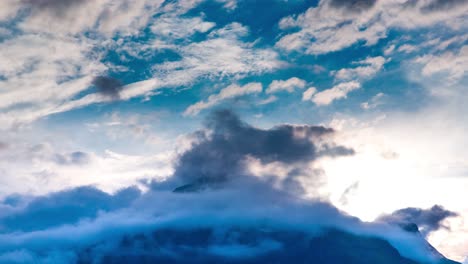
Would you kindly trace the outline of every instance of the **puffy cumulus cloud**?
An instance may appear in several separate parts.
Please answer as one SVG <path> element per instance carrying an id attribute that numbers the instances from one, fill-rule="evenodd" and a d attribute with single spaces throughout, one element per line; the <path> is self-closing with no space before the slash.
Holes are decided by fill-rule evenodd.
<path id="1" fill-rule="evenodd" d="M 148 191 L 143 193 L 134 188 L 124 189 L 110 195 L 92 187 L 82 187 L 40 196 L 10 196 L 0 202 L 2 209 L 0 220 L 2 231 L 0 235 L 0 260 L 11 263 L 100 263 L 151 262 L 180 263 L 190 259 L 190 263 L 263 263 L 275 260 L 284 261 L 299 258 L 309 261 L 320 259 L 325 263 L 349 261 L 362 264 L 363 258 L 371 264 L 382 258 L 389 263 L 438 263 L 445 260 L 434 251 L 428 250 L 428 244 L 422 237 L 385 223 L 365 223 L 355 218 L 344 214 L 326 202 L 304 199 L 300 194 L 287 189 L 275 188 L 268 178 L 255 178 L 244 169 L 245 165 L 242 161 L 249 156 L 263 163 L 277 162 L 291 164 L 310 162 L 322 157 L 332 157 L 350 154 L 350 150 L 345 147 L 322 143 L 323 137 L 333 136 L 333 130 L 323 127 L 282 125 L 268 130 L 257 129 L 242 122 L 230 112 L 223 111 L 214 113 L 206 122 L 207 130 L 194 133 L 198 140 L 180 156 L 174 175 L 166 181 L 153 182 Z M 212 189 L 194 188 L 193 183 L 201 179 L 206 183 L 213 180 L 223 183 Z M 193 185 L 182 190 L 171 191 L 174 182 Z"/>
<path id="2" fill-rule="evenodd" d="M 323 90 L 317 93 L 314 87 L 304 92 L 303 96 L 303 100 L 310 100 L 318 105 L 329 105 L 334 101 L 339 99 L 346 98 L 348 93 L 358 89 L 362 86 L 358 81 L 349 81 L 351 82 L 346 82 L 338 84 L 333 87 L 329 89 Z"/>
<path id="3" fill-rule="evenodd" d="M 185 110 L 184 115 L 195 115 L 199 113 L 199 112 L 203 110 L 217 105 L 224 100 L 238 97 L 250 94 L 261 93 L 263 89 L 261 83 L 248 83 L 240 87 L 238 84 L 233 84 L 223 89 L 217 94 L 210 95 L 206 101 L 201 101 L 194 104 L 190 106 Z"/>
<path id="4" fill-rule="evenodd" d="M 442 25 L 455 31 L 463 29 L 466 24 L 466 14 L 468 7 L 468 1 L 448 1 L 444 4 L 440 1 L 425 0 L 421 1 L 402 0 L 378 1 L 345 1 L 323 0 L 315 7 L 311 7 L 305 12 L 297 16 L 290 16 L 282 19 L 279 24 L 280 28 L 289 31 L 277 42 L 277 46 L 288 51 L 302 51 L 308 54 L 322 54 L 340 50 L 357 43 L 363 42 L 367 45 L 374 45 L 379 40 L 386 37 L 389 30 L 394 29 L 410 30 L 424 28 L 437 25 Z"/>
<path id="5" fill-rule="evenodd" d="M 306 83 L 305 81 L 296 77 L 292 77 L 292 78 L 285 80 L 274 80 L 268 87 L 266 91 L 266 93 L 270 93 L 269 94 L 278 92 L 282 91 L 286 91 L 290 93 L 291 93 L 296 89 L 302 89 L 305 87 Z"/>
<path id="6" fill-rule="evenodd" d="M 432 232 L 436 231 L 441 228 L 448 228 L 443 225 L 443 221 L 448 218 L 458 216 L 458 214 L 454 212 L 450 211 L 439 205 L 436 205 L 428 209 L 414 208 L 407 208 L 398 210 L 390 214 L 379 217 L 379 221 L 385 221 L 394 224 L 396 224 L 416 232 L 420 231 L 425 237 Z"/>

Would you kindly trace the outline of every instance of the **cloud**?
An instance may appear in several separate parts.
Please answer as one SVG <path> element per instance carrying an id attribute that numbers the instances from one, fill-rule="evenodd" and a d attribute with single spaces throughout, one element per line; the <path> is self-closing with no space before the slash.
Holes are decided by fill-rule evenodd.
<path id="1" fill-rule="evenodd" d="M 201 101 L 194 104 L 190 106 L 185 110 L 184 115 L 196 115 L 203 110 L 217 105 L 224 100 L 238 97 L 250 94 L 261 93 L 263 88 L 261 83 L 252 82 L 254 83 L 248 83 L 242 86 L 236 85 L 238 84 L 233 84 L 223 89 L 217 94 L 210 95 L 206 101 Z"/>
<path id="2" fill-rule="evenodd" d="M 216 23 L 204 21 L 199 17 L 185 18 L 170 16 L 162 16 L 156 20 L 151 27 L 151 31 L 157 35 L 163 37 L 173 39 L 177 39 L 186 38 L 192 35 L 197 32 L 205 33 L 214 27 Z M 185 27 L 181 27 L 181 24 L 185 25 Z"/>
<path id="3" fill-rule="evenodd" d="M 74 145 L 67 140 L 61 141 L 67 135 L 55 134 L 49 134 L 61 142 L 47 142 L 37 143 L 26 137 L 24 132 L 17 135 L 7 137 L 9 144 L 8 149 L 0 150 L 0 165 L 3 177 L 3 184 L 0 188 L 0 197 L 13 193 L 28 193 L 32 195 L 39 195 L 84 185 L 95 186 L 108 192 L 113 192 L 130 185 L 138 185 L 138 181 L 147 177 L 162 178 L 172 174 L 172 163 L 173 155 L 172 151 L 162 152 L 152 155 L 135 154 L 128 155 L 104 149 L 102 153 L 81 148 L 64 147 L 64 145 Z M 140 133 L 145 146 L 150 144 L 151 135 L 144 131 L 131 131 L 138 128 L 126 123 L 119 127 L 113 126 L 108 133 L 88 133 L 85 128 L 79 130 L 82 135 L 89 136 L 103 135 L 108 138 L 115 137 L 115 141 L 125 144 L 133 144 L 133 133 Z M 134 118 L 130 116 L 122 116 L 123 120 L 129 122 Z M 101 125 L 105 126 L 105 121 L 102 121 Z M 99 130 L 99 126 L 92 129 Z M 143 119 L 145 122 L 149 119 Z"/>
<path id="4" fill-rule="evenodd" d="M 31 5 L 37 4 L 31 12 L 25 12 L 21 19 L 13 22 L 22 29 L 20 33 L 0 43 L 0 85 L 6 88 L 1 91 L 0 107 L 2 111 L 0 122 L 5 129 L 33 122 L 48 115 L 64 112 L 113 99 L 126 100 L 141 96 L 153 96 L 157 89 L 190 86 L 202 78 L 214 79 L 230 77 L 235 81 L 242 77 L 273 71 L 283 65 L 274 49 L 255 47 L 255 43 L 244 42 L 244 38 L 250 34 L 248 28 L 238 23 L 232 23 L 212 31 L 215 23 L 206 21 L 200 17 L 186 17 L 182 15 L 197 5 L 198 1 L 176 1 L 163 6 L 157 1 L 137 0 L 130 4 L 126 1 L 104 1 L 84 1 L 63 12 L 63 17 L 58 17 L 47 13 L 49 8 L 64 8 L 60 4 L 54 5 L 57 1 L 45 1 L 42 5 L 31 1 Z M 131 59 L 147 60 L 155 51 L 155 47 L 163 47 L 181 58 L 175 61 L 164 61 L 154 64 L 150 75 L 141 80 L 122 87 L 104 74 L 114 71 L 117 66 L 101 61 L 112 49 L 123 61 L 126 53 Z M 137 36 L 145 26 L 151 29 L 150 37 L 144 44 L 132 40 L 129 36 Z M 200 41 L 179 41 L 190 37 L 196 33 L 205 35 Z M 88 93 L 93 82 L 93 76 L 102 76 L 94 79 L 100 93 Z M 154 16 L 164 9 L 164 15 Z M 18 9 L 24 9 L 28 5 L 24 4 Z"/>
<path id="5" fill-rule="evenodd" d="M 331 157 L 352 155 L 354 151 L 345 147 L 321 141 L 333 134 L 333 130 L 319 126 L 301 126 L 283 125 L 267 130 L 258 129 L 243 122 L 231 112 L 226 110 L 222 110 L 213 113 L 207 121 L 207 127 L 211 132 L 207 135 L 198 133 L 197 143 L 180 157 L 175 169 L 174 177 L 187 184 L 215 184 L 236 179 L 247 173 L 244 169 L 244 162 L 247 157 L 252 157 L 263 163 L 279 162 L 289 164 L 313 161 L 321 157 Z"/>
<path id="6" fill-rule="evenodd" d="M 345 80 L 362 79 L 368 79 L 373 77 L 377 73 L 381 70 L 386 61 L 385 57 L 379 56 L 375 57 L 370 57 L 363 60 L 353 62 L 353 64 L 361 66 L 351 68 L 347 68 L 341 69 L 333 73 L 335 75 L 335 79 L 341 81 Z"/>
<path id="7" fill-rule="evenodd" d="M 377 107 L 382 104 L 383 104 L 383 99 L 385 98 L 385 94 L 383 93 L 378 93 L 369 100 L 369 101 L 361 103 L 361 105 L 360 105 L 362 109 L 367 110 L 373 109 Z"/>
<path id="8" fill-rule="evenodd" d="M 427 12 L 434 12 L 438 11 L 449 10 L 463 5 L 467 3 L 468 1 L 464 0 L 431 0 L 433 1 L 429 1 L 422 7 L 422 11 Z"/>
<path id="9" fill-rule="evenodd" d="M 315 87 L 311 87 L 309 88 L 305 91 L 304 92 L 302 97 L 302 101 L 307 101 L 311 100 L 313 96 L 317 91 L 317 89 Z"/>
<path id="10" fill-rule="evenodd" d="M 423 66 L 421 73 L 424 76 L 429 77 L 439 73 L 447 73 L 448 75 L 446 79 L 450 82 L 453 83 L 458 81 L 464 77 L 468 68 L 468 46 L 464 45 L 457 51 L 447 51 L 441 54 L 432 54 L 424 55 L 414 59 L 414 62 Z"/>
<path id="11" fill-rule="evenodd" d="M 443 221 L 448 218 L 458 216 L 458 214 L 454 212 L 450 211 L 439 205 L 436 205 L 428 209 L 414 208 L 407 208 L 398 210 L 388 215 L 381 216 L 378 221 L 383 221 L 399 225 L 406 227 L 412 224 L 415 224 L 415 231 L 420 231 L 425 237 L 432 232 L 439 230 L 441 228 L 448 228 L 443 225 Z"/>
<path id="12" fill-rule="evenodd" d="M 350 82 L 346 82 L 338 84 L 333 87 L 329 89 L 324 90 L 317 93 L 313 93 L 314 90 L 310 90 L 307 94 L 303 95 L 303 99 L 310 98 L 315 104 L 320 105 L 329 105 L 334 101 L 339 99 L 346 98 L 348 93 L 360 88 L 361 84 L 355 81 Z"/>
<path id="13" fill-rule="evenodd" d="M 248 35 L 248 28 L 238 23 L 231 23 L 220 29 L 210 32 L 206 40 L 198 42 L 193 42 L 177 48 L 176 50 L 182 58 L 181 60 L 162 63 L 154 66 L 156 73 L 155 78 L 162 79 L 170 84 L 175 83 L 179 85 L 190 83 L 202 77 L 209 78 L 233 76 L 234 80 L 247 75 L 255 75 L 267 72 L 270 72 L 283 66 L 283 62 L 278 59 L 278 55 L 274 50 L 266 48 L 253 48 L 254 43 L 243 42 L 241 38 Z"/>
<path id="14" fill-rule="evenodd" d="M 92 81 L 92 83 L 100 94 L 112 100 L 118 100 L 120 97 L 120 92 L 123 87 L 123 85 L 121 81 L 115 78 L 106 76 L 96 76 Z"/>
<path id="15" fill-rule="evenodd" d="M 22 3 L 27 6 L 34 9 L 36 8 L 38 9 L 49 10 L 53 12 L 55 16 L 60 16 L 69 9 L 71 9 L 75 7 L 75 5 L 79 5 L 83 4 L 88 0 L 32 0 L 22 0 Z"/>
<path id="16" fill-rule="evenodd" d="M 282 36 L 276 44 L 276 46 L 286 51 L 299 51 L 308 54 L 323 54 L 341 50 L 356 44 L 370 46 L 374 45 L 381 39 L 386 38 L 389 31 L 393 29 L 405 31 L 409 30 L 427 28 L 439 24 L 451 31 L 456 31 L 463 28 L 463 17 L 468 9 L 468 1 L 449 1 L 457 4 L 450 4 L 444 5 L 436 4 L 440 1 L 433 1 L 433 7 L 429 16 L 427 14 L 428 6 L 432 5 L 426 1 L 333 1 L 321 0 L 319 4 L 296 16 L 289 16 L 282 19 L 279 24 L 280 28 L 285 30 L 286 34 Z"/>
<path id="17" fill-rule="evenodd" d="M 296 77 L 292 77 L 292 78 L 285 80 L 274 80 L 268 87 L 266 91 L 266 93 L 270 94 L 282 91 L 286 91 L 290 93 L 291 93 L 296 89 L 302 89 L 305 87 L 306 83 L 305 81 Z"/>
<path id="18" fill-rule="evenodd" d="M 91 159 L 87 153 L 79 151 L 77 151 L 71 153 L 67 155 L 64 155 L 56 154 L 55 158 L 57 163 L 63 165 L 80 165 L 88 163 Z"/>
<path id="19" fill-rule="evenodd" d="M 3 232 L 29 232 L 47 229 L 47 228 L 56 227 L 67 224 L 74 224 L 86 218 L 95 218 L 101 212 L 111 211 L 129 206 L 131 202 L 140 196 L 140 191 L 136 188 L 131 187 L 123 189 L 112 195 L 106 193 L 93 187 L 79 187 L 74 189 L 59 191 L 61 192 L 51 193 L 46 196 L 34 198 L 30 201 L 27 201 L 25 206 L 21 207 L 21 201 L 18 201 L 20 204 L 11 214 L 1 219 Z M 15 199 L 15 196 L 6 198 L 7 201 Z"/>
<path id="20" fill-rule="evenodd" d="M 348 0 L 350 1 L 342 0 L 329 0 L 329 5 L 335 8 L 343 8 L 352 12 L 360 12 L 364 11 L 373 7 L 377 1 L 378 0 Z"/>
<path id="21" fill-rule="evenodd" d="M 98 1 L 80 0 L 67 0 L 63 1 L 53 0 L 22 0 L 21 4 L 18 10 L 26 10 L 28 15 L 18 23 L 23 30 L 31 32 L 43 32 L 58 35 L 78 34 L 88 31 L 92 31 L 104 35 L 110 36 L 117 32 L 125 35 L 129 35 L 133 34 L 143 26 L 147 25 L 151 19 L 152 14 L 160 11 L 163 1 L 158 1 L 138 0 L 130 2 L 126 0 L 115 1 L 105 0 Z"/>
<path id="22" fill-rule="evenodd" d="M 359 181 L 356 181 L 345 189 L 340 198 L 339 201 L 342 205 L 347 205 L 349 202 L 349 196 L 355 195 L 356 192 L 359 188 Z"/>

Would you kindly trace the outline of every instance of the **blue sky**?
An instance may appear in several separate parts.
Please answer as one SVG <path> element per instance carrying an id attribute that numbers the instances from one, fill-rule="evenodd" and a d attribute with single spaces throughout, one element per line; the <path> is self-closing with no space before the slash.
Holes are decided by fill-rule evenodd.
<path id="1" fill-rule="evenodd" d="M 147 191 L 145 182 L 170 178 L 176 170 L 179 156 L 194 147 L 193 131 L 209 129 L 205 121 L 215 109 L 229 109 L 253 127 L 266 129 L 287 124 L 324 126 L 335 129 L 334 144 L 355 150 L 353 155 L 323 157 L 309 166 L 321 171 L 320 180 L 301 180 L 303 199 L 325 199 L 341 210 L 367 221 L 406 207 L 431 208 L 436 203 L 458 214 L 444 221 L 446 227 L 433 232 L 428 237 L 429 241 L 449 257 L 462 262 L 468 254 L 468 207 L 466 203 L 468 183 L 467 119 L 468 51 L 468 2 L 463 0 L 390 0 L 386 1 L 368 0 L 259 0 L 155 0 L 65 0 L 7 0 L 0 3 L 0 147 L 1 199 L 15 195 L 31 197 L 83 186 L 92 186 L 111 194 L 129 186 Z M 254 159 L 246 158 L 250 169 L 261 174 L 276 167 L 278 174 L 291 168 L 286 165 Z"/>

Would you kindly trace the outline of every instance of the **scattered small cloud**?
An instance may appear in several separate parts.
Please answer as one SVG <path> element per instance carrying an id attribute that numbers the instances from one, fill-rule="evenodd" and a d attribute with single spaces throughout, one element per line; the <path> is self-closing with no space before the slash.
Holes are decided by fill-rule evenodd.
<path id="1" fill-rule="evenodd" d="M 310 90 L 310 92 L 306 94 L 305 98 L 311 98 L 310 100 L 316 104 L 320 106 L 327 105 L 331 104 L 334 101 L 339 99 L 346 98 L 348 93 L 358 89 L 362 86 L 357 81 L 352 81 L 350 82 L 346 82 L 338 84 L 332 88 L 320 91 L 316 93 L 311 93 L 315 90 Z"/>
<path id="2" fill-rule="evenodd" d="M 249 83 L 242 86 L 236 85 L 238 84 L 233 84 L 223 89 L 217 94 L 210 95 L 206 101 L 201 101 L 194 104 L 190 106 L 185 110 L 184 115 L 188 116 L 193 115 L 197 115 L 201 111 L 205 109 L 210 108 L 218 104 L 224 100 L 238 97 L 251 94 L 261 93 L 263 89 L 261 83 L 252 82 L 254 83 Z"/>
<path id="3" fill-rule="evenodd" d="M 282 91 L 286 91 L 290 93 L 294 92 L 296 88 L 297 89 L 302 89 L 305 87 L 306 83 L 305 81 L 296 77 L 292 77 L 292 78 L 285 80 L 275 80 L 270 84 L 266 90 L 267 95 L 268 94 L 275 93 Z"/>

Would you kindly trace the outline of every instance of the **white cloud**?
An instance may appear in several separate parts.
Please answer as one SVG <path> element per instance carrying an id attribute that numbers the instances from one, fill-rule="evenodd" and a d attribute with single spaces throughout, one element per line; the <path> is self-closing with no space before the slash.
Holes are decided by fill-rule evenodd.
<path id="1" fill-rule="evenodd" d="M 365 102 L 361 104 L 361 108 L 366 110 L 373 109 L 382 104 L 382 100 L 385 95 L 384 93 L 379 93 L 374 96 L 367 102 Z"/>
<path id="2" fill-rule="evenodd" d="M 269 94 L 278 92 L 282 91 L 286 91 L 290 93 L 292 93 L 296 88 L 302 89 L 305 87 L 306 83 L 305 81 L 296 77 L 292 77 L 292 78 L 285 80 L 274 80 L 268 87 L 266 91 Z"/>
<path id="3" fill-rule="evenodd" d="M 385 57 L 378 56 L 376 57 L 370 57 L 360 61 L 354 62 L 352 63 L 360 66 L 353 68 L 345 68 L 340 70 L 335 73 L 335 79 L 340 80 L 363 79 L 367 79 L 372 77 L 379 72 L 382 68 L 386 61 Z"/>
<path id="4" fill-rule="evenodd" d="M 152 1 L 148 0 L 120 0 L 116 1 L 108 0 L 97 0 L 93 1 L 77 1 L 63 5 L 55 3 L 46 5 L 32 1 L 26 1 L 21 5 L 19 9 L 26 9 L 31 14 L 18 24 L 23 30 L 31 32 L 45 32 L 53 34 L 78 34 L 87 31 L 96 31 L 102 34 L 110 36 L 117 32 L 127 35 L 135 34 L 140 28 L 148 24 L 153 14 L 157 12 L 162 12 L 161 7 L 163 0 Z"/>
<path id="5" fill-rule="evenodd" d="M 168 37 L 172 39 L 176 39 L 185 38 L 190 36 L 197 32 L 205 33 L 214 27 L 216 23 L 203 21 L 200 17 L 186 18 L 174 17 L 166 16 L 157 19 L 151 27 L 152 32 L 159 36 Z M 185 27 L 181 27 L 182 24 Z"/>
<path id="6" fill-rule="evenodd" d="M 237 97 L 249 94 L 262 93 L 262 87 L 261 83 L 249 83 L 242 86 L 236 85 L 238 84 L 233 84 L 221 90 L 218 94 L 214 94 L 208 97 L 207 101 L 201 101 L 194 104 L 190 106 L 185 110 L 184 115 L 196 115 L 201 111 L 208 108 L 212 107 L 218 104 L 222 101 L 228 99 Z"/>
<path id="7" fill-rule="evenodd" d="M 282 19 L 278 25 L 283 29 L 299 29 L 299 31 L 287 34 L 280 39 L 276 45 L 281 48 L 288 51 L 296 50 L 311 54 L 319 54 L 337 51 L 350 46 L 363 40 L 367 45 L 374 45 L 378 40 L 386 37 L 388 31 L 393 28 L 406 29 L 413 29 L 433 26 L 437 24 L 442 24 L 454 30 L 462 30 L 466 25 L 466 20 L 464 16 L 468 11 L 468 4 L 462 3 L 452 8 L 431 9 L 429 1 L 418 1 L 410 4 L 409 1 L 401 0 L 376 1 L 374 5 L 360 10 L 352 10 L 345 6 L 340 8 L 332 5 L 330 1 L 321 0 L 317 7 L 311 7 L 305 12 L 297 16 L 290 16 Z"/>
<path id="8" fill-rule="evenodd" d="M 264 99 L 257 102 L 258 105 L 264 105 L 272 103 L 278 100 L 278 98 L 276 96 L 272 95 Z"/>
<path id="9" fill-rule="evenodd" d="M 307 101 L 311 100 L 313 95 L 317 92 L 317 89 L 315 87 L 311 87 L 309 88 L 305 91 L 304 92 L 302 98 L 303 101 Z"/>
<path id="10" fill-rule="evenodd" d="M 173 153 L 169 152 L 152 155 L 129 155 L 121 154 L 108 150 L 101 154 L 90 152 L 81 152 L 74 150 L 66 150 L 50 142 L 45 142 L 37 144 L 32 144 L 28 142 L 10 141 L 8 147 L 0 152 L 0 164 L 3 184 L 0 188 L 0 197 L 13 193 L 44 194 L 50 192 L 78 186 L 89 185 L 99 186 L 107 191 L 115 191 L 121 188 L 137 184 L 137 180 L 169 176 L 172 172 L 172 165 Z"/>
<path id="11" fill-rule="evenodd" d="M 185 46 L 178 47 L 176 50 L 183 58 L 179 61 L 167 62 L 159 65 L 155 65 L 156 75 L 155 77 L 165 79 L 181 79 L 190 82 L 202 76 L 208 77 L 225 76 L 239 77 L 248 74 L 258 74 L 270 71 L 282 66 L 283 62 L 279 61 L 277 53 L 269 49 L 257 49 L 252 47 L 252 43 L 246 43 L 238 39 L 248 32 L 246 28 L 237 23 L 233 23 L 221 29 L 211 32 L 209 38 L 201 42 L 191 43 Z"/>
<path id="12" fill-rule="evenodd" d="M 349 82 L 341 83 L 329 89 L 324 90 L 314 94 L 311 98 L 311 99 L 315 104 L 320 105 L 328 105 L 334 101 L 335 100 L 339 99 L 346 98 L 348 93 L 355 90 L 360 88 L 361 87 L 360 83 L 359 83 L 355 81 L 353 81 Z M 311 92 L 310 92 L 304 97 L 308 98 Z"/>
<path id="13" fill-rule="evenodd" d="M 407 44 L 403 44 L 405 45 L 400 46 L 398 49 L 399 52 L 410 53 L 412 53 L 418 50 L 418 47 L 413 45 Z"/>
<path id="14" fill-rule="evenodd" d="M 387 47 L 384 51 L 384 55 L 388 56 L 389 55 L 393 53 L 396 47 L 395 44 L 391 44 L 391 45 Z"/>
<path id="15" fill-rule="evenodd" d="M 423 65 L 422 72 L 422 76 L 431 76 L 438 73 L 448 73 L 448 80 L 452 82 L 457 81 L 465 76 L 468 69 L 468 45 L 464 45 L 458 52 L 448 51 L 443 53 L 439 55 L 435 55 L 431 54 L 422 56 L 415 59 L 414 61 L 419 64 Z"/>

